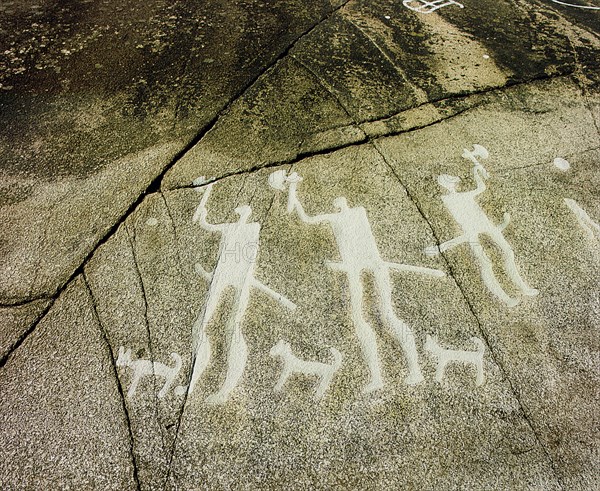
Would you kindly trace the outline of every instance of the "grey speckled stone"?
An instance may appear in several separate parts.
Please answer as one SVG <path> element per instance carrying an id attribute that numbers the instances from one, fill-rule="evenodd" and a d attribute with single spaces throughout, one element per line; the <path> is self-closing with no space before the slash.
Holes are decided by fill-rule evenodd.
<path id="1" fill-rule="evenodd" d="M 330 1 L 288 2 L 283 6 L 262 2 L 171 2 L 152 0 L 143 4 L 129 0 L 101 3 L 74 0 L 58 5 L 49 1 L 9 4 L 0 11 L 0 164 L 0 222 L 3 233 L 0 242 L 0 303 L 13 303 L 55 294 L 109 229 L 167 166 L 212 120 L 300 36 L 333 9 Z"/>
<path id="2" fill-rule="evenodd" d="M 113 367 L 87 289 L 79 277 L 67 289 L 36 329 L 9 360 L 0 373 L 0 485 L 4 489 L 136 489 L 130 450 L 130 441 L 122 404 L 113 373 Z"/>
<path id="3" fill-rule="evenodd" d="M 4 358 L 40 317 L 48 307 L 50 300 L 39 300 L 19 306 L 11 307 L 0 307 L 0 359 Z"/>
<path id="4" fill-rule="evenodd" d="M 412 11 L 401 0 L 215 1 L 77 2 L 3 2 L 0 9 L 0 184 L 0 488 L 5 489 L 537 489 L 599 489 L 600 245 L 599 225 L 600 91 L 598 12 L 562 6 L 550 0 L 465 0 L 428 14 Z M 460 176 L 459 193 L 476 187 L 473 163 L 464 149 L 475 151 L 488 173 L 485 190 L 450 213 L 438 175 Z M 510 216 L 502 233 L 514 254 L 515 268 L 536 293 L 510 280 L 511 254 L 503 258 L 495 228 Z M 475 224 L 481 233 L 438 255 L 436 248 Z M 294 191 L 309 216 L 329 214 L 314 224 L 287 195 Z M 493 277 L 517 305 L 490 290 Z M 204 324 L 202 314 L 215 291 L 220 295 Z M 339 213 L 356 213 L 343 227 L 338 227 Z M 247 303 L 237 294 L 248 285 Z M 397 264 L 429 269 L 408 271 Z M 222 239 L 238 233 L 225 248 Z M 315 389 L 324 380 L 322 399 Z M 493 276 L 480 274 L 490 264 Z"/>
<path id="5" fill-rule="evenodd" d="M 390 161 L 443 242 L 461 233 L 440 199 L 444 190 L 434 181 L 438 174 L 463 176 L 462 190 L 474 189 L 469 162 L 459 157 L 462 150 L 474 143 L 483 144 L 489 151 L 490 157 L 482 162 L 491 175 L 486 192 L 477 199 L 494 223 L 501 223 L 503 213 L 510 212 L 511 220 L 504 234 L 514 251 L 518 268 L 528 283 L 541 291 L 537 298 L 525 298 L 515 309 L 508 309 L 491 294 L 482 283 L 479 269 L 468 247 L 463 245 L 445 253 L 480 322 L 529 414 L 533 425 L 552 458 L 567 488 L 588 489 L 597 487 L 597 426 L 600 415 L 597 403 L 600 372 L 598 362 L 600 318 L 600 238 L 582 228 L 575 215 L 564 202 L 565 198 L 573 199 L 597 222 L 600 216 L 598 170 L 600 139 L 584 100 L 574 85 L 566 81 L 540 84 L 509 91 L 506 98 L 443 124 L 408 136 L 380 140 L 378 146 Z M 518 292 L 505 276 L 501 258 L 490 242 L 483 242 L 504 288 L 512 296 Z M 560 170 L 552 163 L 556 157 L 565 159 L 572 165 L 569 170 Z M 443 146 L 431 143 L 444 139 Z"/>

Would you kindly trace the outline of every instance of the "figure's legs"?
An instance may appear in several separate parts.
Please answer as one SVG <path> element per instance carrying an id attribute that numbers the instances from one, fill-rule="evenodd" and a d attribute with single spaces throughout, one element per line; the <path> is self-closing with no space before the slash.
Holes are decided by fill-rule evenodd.
<path id="1" fill-rule="evenodd" d="M 446 362 L 438 357 L 435 377 L 436 381 L 441 383 L 443 380 L 444 375 L 445 371 Z"/>
<path id="2" fill-rule="evenodd" d="M 476 365 L 476 369 L 477 373 L 476 378 L 476 384 L 477 386 L 481 386 L 483 384 L 484 380 L 484 374 L 483 359 L 479 359 L 477 364 Z"/>
<path id="3" fill-rule="evenodd" d="M 509 307 L 514 307 L 519 303 L 517 299 L 513 299 L 509 296 L 506 293 L 496 279 L 492 266 L 491 261 L 483 249 L 482 245 L 478 242 L 471 242 L 470 244 L 472 253 L 480 267 L 482 280 L 491 293 L 497 297 Z"/>
<path id="4" fill-rule="evenodd" d="M 521 277 L 516 266 L 514 253 L 510 245 L 501 233 L 497 231 L 491 234 L 491 237 L 501 250 L 503 254 L 505 267 L 508 274 L 511 279 L 522 291 L 524 295 L 533 296 L 538 295 L 539 291 L 530 287 Z"/>
<path id="5" fill-rule="evenodd" d="M 600 225 L 592 220 L 586 211 L 578 205 L 578 203 L 574 200 L 569 198 L 565 198 L 564 201 L 565 203 L 571 210 L 575 215 L 579 223 L 585 231 L 589 234 L 592 239 L 596 239 L 594 232 L 600 235 Z"/>
<path id="6" fill-rule="evenodd" d="M 189 393 L 193 392 L 195 385 L 209 364 L 211 351 L 209 341 L 206 332 L 206 328 L 212 317 L 216 311 L 224 289 L 222 286 L 215 288 L 210 288 L 204 307 L 198 316 L 192 328 L 192 336 L 193 350 L 192 355 L 193 367 L 191 379 L 189 387 Z"/>
<path id="7" fill-rule="evenodd" d="M 380 269 L 373 272 L 379 305 L 381 312 L 388 327 L 400 342 L 406 358 L 409 371 L 409 374 L 405 380 L 405 384 L 414 385 L 422 382 L 424 378 L 421 372 L 418 361 L 418 354 L 413 334 L 409 326 L 399 319 L 394 313 L 392 303 L 392 291 L 390 283 L 389 274 L 386 269 Z"/>
<path id="8" fill-rule="evenodd" d="M 363 317 L 363 290 L 360 276 L 360 272 L 356 273 L 349 273 L 348 278 L 350 294 L 351 314 L 359 344 L 370 375 L 370 380 L 363 390 L 366 393 L 383 387 L 376 337 L 373 331 Z"/>
<path id="9" fill-rule="evenodd" d="M 248 353 L 247 345 L 243 336 L 241 326 L 245 311 L 249 302 L 250 288 L 251 283 L 248 281 L 236 292 L 227 326 L 227 332 L 231 335 L 227 360 L 227 371 L 225 380 L 218 392 L 208 397 L 206 402 L 217 404 L 226 402 L 230 393 L 237 385 L 243 374 L 246 364 Z"/>

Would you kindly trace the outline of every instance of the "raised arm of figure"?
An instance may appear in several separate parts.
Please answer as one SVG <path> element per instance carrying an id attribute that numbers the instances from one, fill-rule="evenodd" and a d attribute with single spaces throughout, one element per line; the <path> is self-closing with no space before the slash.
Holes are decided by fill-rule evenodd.
<path id="1" fill-rule="evenodd" d="M 474 179 L 477 185 L 475 192 L 476 195 L 483 193 L 486 189 L 486 185 L 485 183 L 484 176 L 486 173 L 484 168 L 479 164 L 478 164 L 473 167 L 473 171 Z"/>
<path id="2" fill-rule="evenodd" d="M 316 224 L 328 221 L 331 219 L 331 215 L 326 214 L 313 216 L 309 216 L 305 211 L 302 205 L 298 199 L 296 190 L 297 186 L 297 182 L 292 182 L 289 187 L 288 206 L 288 213 L 291 213 L 295 210 L 299 217 L 301 221 L 305 223 L 312 224 Z"/>
<path id="3" fill-rule="evenodd" d="M 206 220 L 208 212 L 206 206 L 209 197 L 212 190 L 213 184 L 208 184 L 206 188 L 202 197 L 200 203 L 197 208 L 192 219 L 193 223 L 198 223 L 204 229 L 208 231 L 215 232 L 222 231 L 224 227 L 223 225 L 217 225 L 209 223 Z"/>

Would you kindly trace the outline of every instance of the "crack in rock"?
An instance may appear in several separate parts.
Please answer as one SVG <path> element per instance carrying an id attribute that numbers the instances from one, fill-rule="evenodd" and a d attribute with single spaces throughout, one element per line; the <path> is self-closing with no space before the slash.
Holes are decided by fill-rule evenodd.
<path id="1" fill-rule="evenodd" d="M 116 362 L 108 334 L 102 323 L 98 312 L 96 300 L 88 280 L 85 270 L 81 276 L 91 302 L 94 316 L 100 331 L 101 336 L 106 346 L 111 363 L 112 372 L 115 380 L 121 401 L 124 414 L 128 429 L 130 452 L 133 468 L 133 477 L 138 491 L 141 489 L 139 478 L 137 460 L 135 453 L 135 446 L 131 422 L 124 392 L 118 373 Z"/>
<path id="2" fill-rule="evenodd" d="M 440 254 L 448 270 L 449 274 L 456 286 L 459 290 L 470 312 L 478 327 L 479 332 L 484 339 L 490 353 L 494 362 L 500 369 L 504 377 L 508 383 L 511 391 L 521 410 L 522 415 L 551 466 L 553 472 L 558 484 L 561 489 L 565 489 L 554 461 L 548 449 L 544 444 L 534 425 L 530 415 L 505 367 L 490 340 L 489 336 L 477 314 L 473 304 L 468 297 L 463 285 L 459 280 L 453 267 L 447 256 L 447 252 L 441 252 Z M 406 193 L 408 198 L 414 205 L 423 219 L 429 227 L 438 248 L 442 242 L 432 223 L 427 217 L 420 204 L 380 149 L 374 141 L 373 146 Z"/>

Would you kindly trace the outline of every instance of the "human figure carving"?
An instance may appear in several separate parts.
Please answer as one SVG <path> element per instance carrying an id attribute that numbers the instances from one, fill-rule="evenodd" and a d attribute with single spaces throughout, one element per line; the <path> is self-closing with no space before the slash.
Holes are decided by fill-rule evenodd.
<path id="1" fill-rule="evenodd" d="M 320 362 L 301 360 L 292 353 L 289 343 L 281 340 L 271 348 L 270 353 L 271 357 L 280 357 L 283 362 L 283 368 L 279 379 L 274 388 L 275 391 L 281 391 L 289 377 L 296 373 L 300 373 L 306 375 L 316 375 L 320 380 L 316 388 L 314 399 L 319 401 L 323 396 L 329 386 L 334 375 L 341 365 L 342 361 L 342 354 L 336 349 L 330 346 L 330 351 L 333 359 L 332 363 L 328 364 Z"/>
<path id="2" fill-rule="evenodd" d="M 435 375 L 437 382 L 442 382 L 446 367 L 451 362 L 455 362 L 469 364 L 473 365 L 476 370 L 476 385 L 479 386 L 483 384 L 484 380 L 484 374 L 483 359 L 485 348 L 482 340 L 476 337 L 472 337 L 471 340 L 477 347 L 476 351 L 471 351 L 448 349 L 441 347 L 435 337 L 427 335 L 425 347 L 437 361 L 436 375 Z"/>
<path id="3" fill-rule="evenodd" d="M 126 350 L 122 345 L 119 349 L 116 367 L 130 367 L 133 371 L 132 380 L 127 394 L 129 398 L 133 397 L 142 378 L 146 376 L 157 376 L 165 379 L 163 386 L 156 397 L 163 398 L 167 393 L 176 379 L 182 364 L 181 357 L 176 353 L 171 353 L 171 356 L 176 364 L 172 367 L 156 361 L 141 359 L 133 360 L 131 356 L 131 349 Z M 186 389 L 179 385 L 175 390 L 175 395 L 181 395 Z"/>
<path id="4" fill-rule="evenodd" d="M 488 173 L 479 162 L 478 158 L 487 158 L 488 154 L 487 150 L 479 145 L 474 145 L 474 152 L 464 149 L 463 156 L 473 162 L 473 174 L 477 187 L 473 191 L 457 192 L 457 187 L 460 182 L 460 177 L 440 174 L 437 182 L 449 192 L 442 196 L 442 201 L 452 216 L 462 229 L 462 235 L 447 241 L 438 246 L 430 246 L 425 249 L 426 255 L 435 255 L 448 250 L 464 243 L 468 243 L 475 258 L 481 269 L 482 280 L 488 289 L 497 297 L 508 306 L 513 307 L 519 303 L 518 299 L 511 298 L 502 288 L 495 276 L 490 259 L 485 252 L 480 242 L 480 236 L 486 234 L 500 249 L 504 259 L 504 266 L 509 277 L 525 296 L 537 296 L 539 291 L 527 285 L 520 275 L 515 264 L 514 252 L 502 233 L 503 229 L 509 224 L 510 217 L 509 213 L 504 214 L 504 221 L 500 226 L 494 225 L 477 202 L 475 198 L 486 190 L 486 185 L 484 180 L 489 178 Z"/>
<path id="5" fill-rule="evenodd" d="M 392 289 L 389 274 L 390 270 L 421 273 L 440 277 L 446 275 L 442 271 L 421 267 L 387 262 L 381 258 L 368 219 L 365 208 L 361 207 L 350 208 L 344 197 L 336 198 L 333 203 L 338 212 L 313 216 L 307 215 L 297 197 L 297 185 L 302 179 L 294 172 L 288 177 L 284 171 L 277 171 L 269 177 L 270 186 L 283 191 L 289 183 L 288 202 L 287 207 L 288 213 L 296 212 L 301 221 L 308 224 L 326 223 L 330 225 L 341 257 L 341 263 L 327 261 L 326 265 L 332 270 L 345 273 L 348 279 L 350 293 L 351 313 L 356 335 L 371 378 L 364 389 L 364 393 L 383 388 L 383 382 L 375 334 L 363 316 L 363 285 L 361 277 L 363 272 L 369 272 L 373 277 L 380 311 L 384 322 L 401 344 L 408 366 L 409 373 L 405 380 L 407 384 L 418 384 L 423 380 L 413 334 L 409 326 L 395 315 L 392 304 Z"/>
<path id="6" fill-rule="evenodd" d="M 247 359 L 248 350 L 241 328 L 243 318 L 248 304 L 250 292 L 253 287 L 262 291 L 290 310 L 294 310 L 296 306 L 281 295 L 275 292 L 254 278 L 254 268 L 258 253 L 259 244 L 260 224 L 256 222 L 248 222 L 252 209 L 248 206 L 240 206 L 234 210 L 239 216 L 239 221 L 231 223 L 213 224 L 207 222 L 207 210 L 206 205 L 213 186 L 208 184 L 193 218 L 193 223 L 198 223 L 204 230 L 221 233 L 221 238 L 217 263 L 213 272 L 209 273 L 199 264 L 195 265 L 196 271 L 209 282 L 209 291 L 204 305 L 193 326 L 192 334 L 193 350 L 193 368 L 189 390 L 190 394 L 210 362 L 211 350 L 209 340 L 205 330 L 213 317 L 226 290 L 230 288 L 234 290 L 234 298 L 226 329 L 229 336 L 229 345 L 227 359 L 227 371 L 224 383 L 218 392 L 208 397 L 206 402 L 218 404 L 226 402 L 231 392 L 237 385 L 244 371 Z"/>

